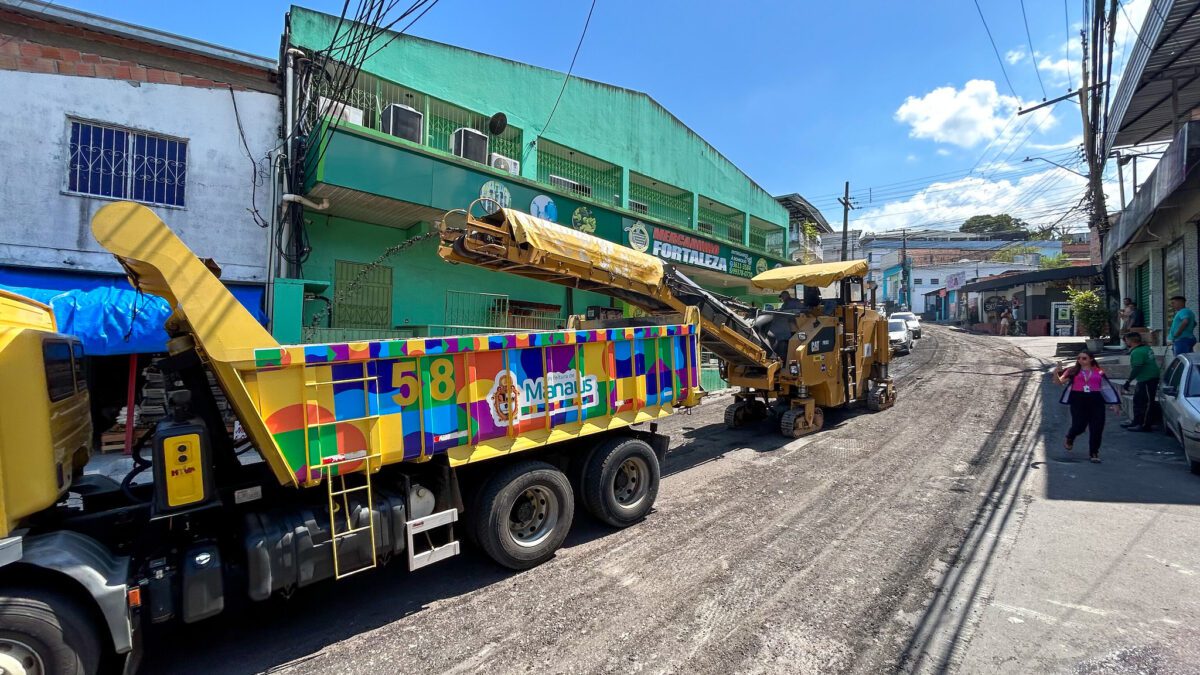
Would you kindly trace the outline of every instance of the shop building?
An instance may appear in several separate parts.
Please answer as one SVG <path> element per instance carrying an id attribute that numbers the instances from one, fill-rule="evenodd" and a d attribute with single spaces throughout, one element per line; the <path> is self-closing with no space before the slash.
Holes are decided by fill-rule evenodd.
<path id="1" fill-rule="evenodd" d="M 1195 0 L 1157 0 L 1147 16 L 1117 89 L 1109 115 L 1111 132 L 1104 137 L 1106 155 L 1117 164 L 1121 186 L 1119 207 L 1109 194 L 1110 210 L 1115 211 L 1101 240 L 1101 256 L 1114 310 L 1123 297 L 1132 297 L 1142 310 L 1155 345 L 1168 344 L 1166 332 L 1175 314 L 1168 300 L 1174 296 L 1185 296 L 1189 307 L 1200 311 L 1200 237 L 1196 236 L 1200 215 L 1200 172 L 1195 171 L 1200 158 L 1200 79 L 1179 76 L 1180 71 L 1200 65 L 1200 43 L 1192 37 L 1200 31 L 1200 3 Z M 1146 168 L 1147 155 L 1155 156 L 1162 153 L 1152 172 L 1137 172 L 1138 159 Z"/>
<path id="2" fill-rule="evenodd" d="M 266 220 L 271 210 L 269 189 L 253 183 L 267 168 L 266 155 L 278 145 L 280 119 L 276 61 L 46 3 L 0 0 L 0 90 L 9 94 L 0 98 L 0 156 L 20 159 L 20 170 L 9 172 L 0 184 L 0 285 L 47 290 L 129 288 L 119 264 L 91 237 L 90 220 L 98 209 L 115 200 L 131 200 L 152 207 L 197 254 L 219 260 L 223 280 L 235 286 L 236 295 L 261 316 L 268 255 Z"/>
<path id="3" fill-rule="evenodd" d="M 410 36 L 380 35 L 379 46 L 349 85 L 323 77 L 312 61 L 333 42 L 339 17 L 293 6 L 283 41 L 294 52 L 291 109 L 306 144 L 303 176 L 297 187 L 309 203 L 284 233 L 291 271 L 276 281 L 272 328 L 281 341 L 321 341 L 405 335 L 446 335 L 497 329 L 556 328 L 571 314 L 618 309 L 608 297 L 481 270 L 448 265 L 436 255 L 436 239 L 427 235 L 450 209 L 464 209 L 478 199 L 527 212 L 660 257 L 718 293 L 769 303 L 774 297 L 755 295 L 748 280 L 760 271 L 789 263 L 789 210 L 647 94 L 571 76 L 551 119 L 566 74 Z M 375 265 L 382 252 L 415 239 L 410 247 Z"/>

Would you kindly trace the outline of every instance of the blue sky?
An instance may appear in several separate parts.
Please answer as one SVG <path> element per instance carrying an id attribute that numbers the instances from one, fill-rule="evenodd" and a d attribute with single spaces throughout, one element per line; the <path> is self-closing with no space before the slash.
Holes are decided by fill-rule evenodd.
<path id="1" fill-rule="evenodd" d="M 1074 166 L 1073 146 L 1080 138 L 1079 106 L 1066 101 L 1040 114 L 1015 117 L 1016 106 L 1042 100 L 1035 62 L 1050 98 L 1068 91 L 1067 72 L 1077 86 L 1081 0 L 1025 0 L 1032 48 L 1027 38 L 1019 0 L 979 0 L 1013 87 L 1009 87 L 973 2 L 957 0 L 805 2 L 779 0 L 732 3 L 707 0 L 599 0 L 574 73 L 582 76 L 648 92 L 773 194 L 800 192 L 818 205 L 831 222 L 841 220 L 835 197 L 849 179 L 860 208 L 852 214 L 854 226 L 875 229 L 922 226 L 951 229 L 974 213 L 1006 211 L 1036 222 L 1054 221 L 1080 197 L 1084 180 L 1044 163 L 1021 163 L 1026 155 L 1041 155 Z M 511 1 L 443 0 L 411 30 L 416 35 L 554 69 L 566 69 L 589 6 L 586 0 L 515 0 Z M 269 0 L 192 2 L 68 0 L 61 4 L 263 55 L 275 56 L 288 3 Z M 1124 52 L 1148 7 L 1148 0 L 1127 0 L 1118 24 L 1118 53 Z M 309 0 L 303 5 L 336 14 L 342 3 L 329 0 Z"/>

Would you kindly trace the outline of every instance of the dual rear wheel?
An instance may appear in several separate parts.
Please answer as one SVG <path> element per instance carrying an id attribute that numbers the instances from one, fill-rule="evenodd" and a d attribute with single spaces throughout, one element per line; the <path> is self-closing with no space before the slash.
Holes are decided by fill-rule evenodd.
<path id="1" fill-rule="evenodd" d="M 564 542 L 574 518 L 576 495 L 566 474 L 556 466 L 543 461 L 528 460 L 509 465 L 490 477 L 481 488 L 470 525 L 474 540 L 497 563 L 515 570 L 528 569 L 548 560 Z M 644 518 L 656 499 L 660 477 L 659 461 L 652 448 L 639 438 L 616 437 L 600 442 L 582 464 L 579 480 L 579 497 L 587 511 L 599 520 L 613 527 L 627 527 Z"/>

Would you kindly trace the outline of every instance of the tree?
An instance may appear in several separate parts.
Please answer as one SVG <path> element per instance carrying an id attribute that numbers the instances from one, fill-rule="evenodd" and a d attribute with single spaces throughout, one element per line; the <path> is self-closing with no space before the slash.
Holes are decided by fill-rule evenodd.
<path id="1" fill-rule="evenodd" d="M 1033 246 L 1027 245 L 1009 245 L 993 254 L 991 260 L 995 262 L 1011 263 L 1015 262 L 1016 256 L 1038 253 L 1039 249 Z"/>
<path id="2" fill-rule="evenodd" d="M 979 234 L 1004 234 L 1008 235 L 1021 234 L 1028 234 L 1029 230 L 1026 222 L 1006 214 L 996 215 L 977 215 L 967 219 L 960 227 L 960 232 Z"/>
<path id="3" fill-rule="evenodd" d="M 1039 265 L 1040 269 L 1056 269 L 1070 267 L 1071 263 L 1065 252 L 1050 256 L 1042 256 Z"/>

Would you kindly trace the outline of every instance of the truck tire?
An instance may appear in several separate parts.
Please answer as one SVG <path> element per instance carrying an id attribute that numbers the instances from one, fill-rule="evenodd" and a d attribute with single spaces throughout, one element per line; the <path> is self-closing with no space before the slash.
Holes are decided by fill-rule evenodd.
<path id="1" fill-rule="evenodd" d="M 585 508 L 596 518 L 613 527 L 624 528 L 642 520 L 649 512 L 655 502 L 661 477 L 658 459 L 650 445 L 640 439 L 624 437 L 602 442 L 591 454 L 583 472 L 581 491 Z"/>
<path id="2" fill-rule="evenodd" d="M 75 602 L 64 594 L 38 588 L 7 589 L 0 596 L 0 671 L 7 673 L 44 673 L 48 675 L 90 675 L 97 672 L 101 659 L 101 643 L 97 628 L 86 612 Z"/>
<path id="3" fill-rule="evenodd" d="M 574 510 L 574 496 L 568 477 L 554 466 L 541 461 L 524 461 L 503 468 L 488 480 L 481 491 L 472 524 L 476 541 L 496 563 L 515 570 L 528 569 L 548 560 L 561 545 L 571 526 Z"/>

